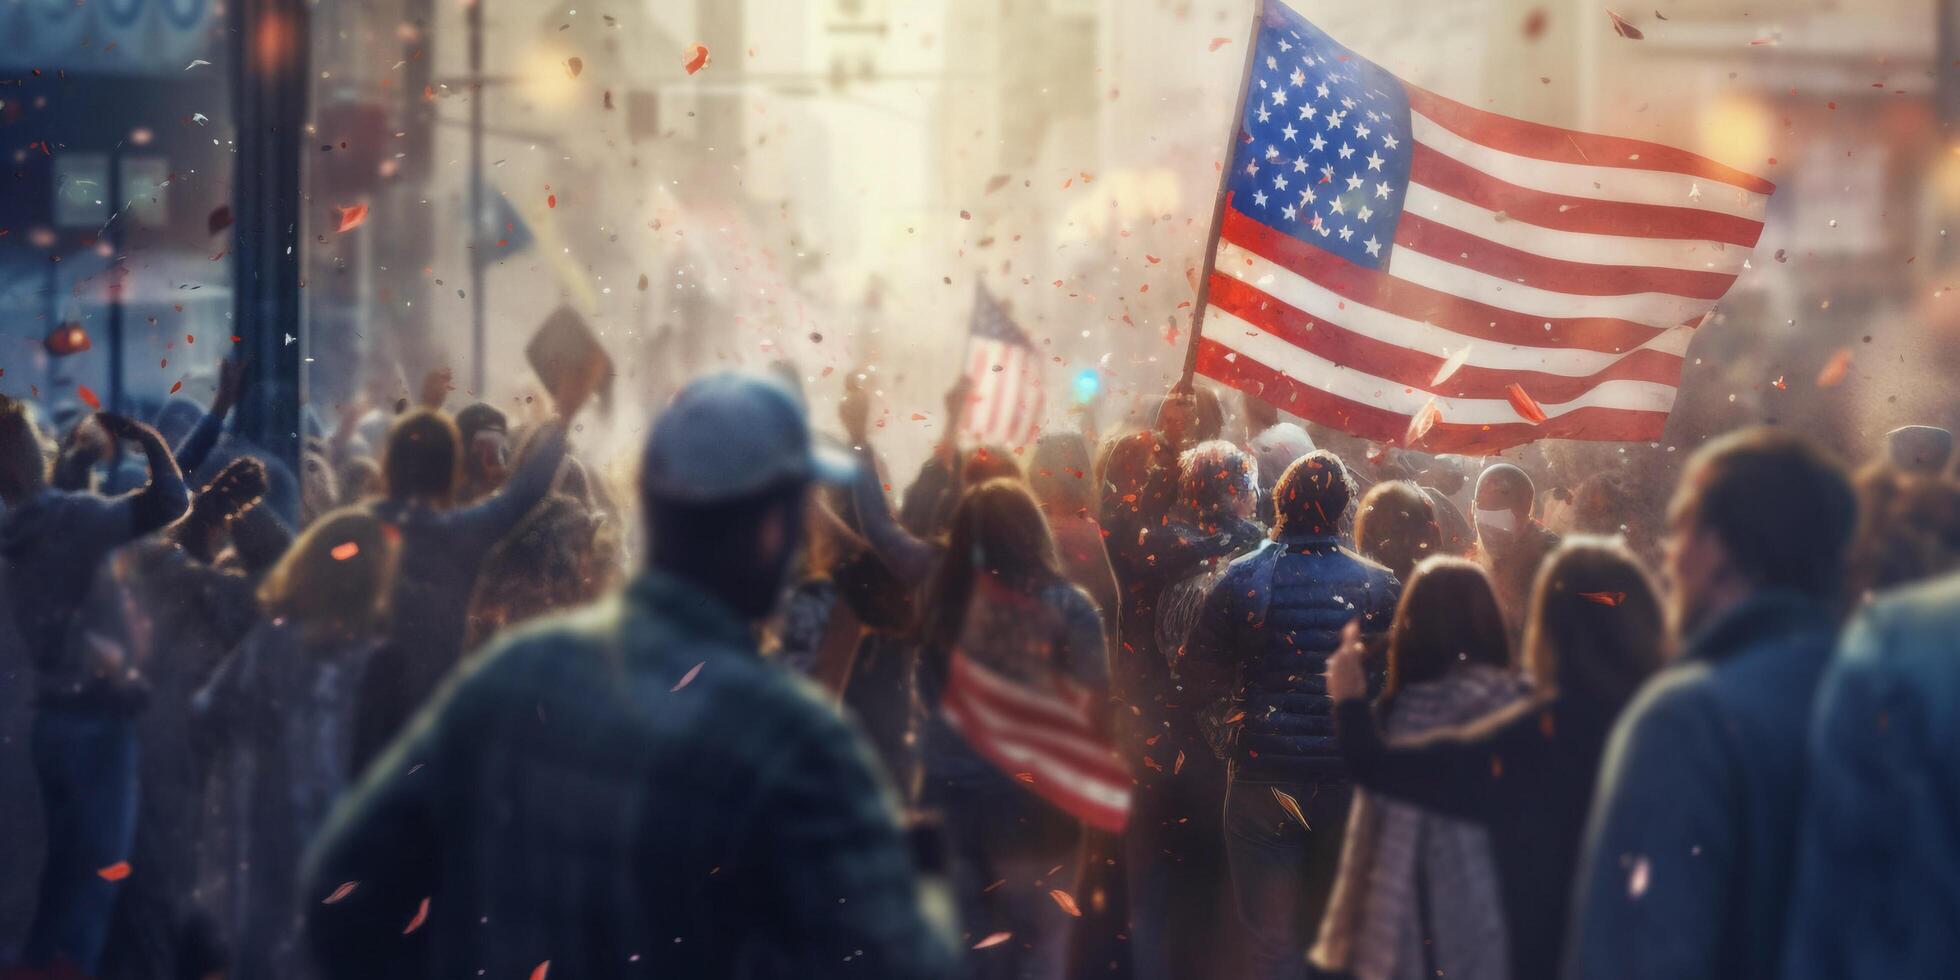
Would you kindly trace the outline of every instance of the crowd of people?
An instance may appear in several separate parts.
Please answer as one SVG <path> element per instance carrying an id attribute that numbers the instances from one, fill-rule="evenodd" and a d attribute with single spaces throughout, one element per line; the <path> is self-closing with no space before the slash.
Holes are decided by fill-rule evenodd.
<path id="1" fill-rule="evenodd" d="M 1855 468 L 1788 430 L 1745 429 L 1696 447 L 1672 487 L 1610 465 L 1582 469 L 1533 452 L 1480 461 L 1363 444 L 1246 399 L 1180 384 L 1134 429 L 1107 439 L 1053 430 L 1028 447 L 939 445 L 901 492 L 877 451 L 871 392 L 851 384 L 836 409 L 842 440 L 817 437 L 795 371 L 699 377 L 656 414 L 627 486 L 574 438 L 575 403 L 512 416 L 481 402 L 451 410 L 448 378 L 434 374 L 416 399 L 348 405 L 334 426 L 311 425 L 295 468 L 224 432 L 243 375 L 228 363 L 209 408 L 172 400 L 147 423 L 106 411 L 47 419 L 37 403 L 0 399 L 0 678 L 32 693 L 6 701 L 39 800 L 0 806 L 35 889 L 33 919 L 0 976 L 210 978 L 863 976 L 905 978 L 1785 978 L 1946 976 L 1960 951 L 1960 491 L 1945 430 L 1908 426 Z M 1004 762 L 954 691 L 977 683 L 1051 692 L 1094 740 L 1028 735 L 1060 757 L 1100 751 L 1126 772 L 1122 829 L 1088 823 L 1041 784 L 1051 769 Z"/>

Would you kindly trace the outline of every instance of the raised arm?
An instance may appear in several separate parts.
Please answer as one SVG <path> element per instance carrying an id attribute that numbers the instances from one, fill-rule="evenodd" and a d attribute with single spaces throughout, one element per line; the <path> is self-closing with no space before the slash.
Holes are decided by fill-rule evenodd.
<path id="1" fill-rule="evenodd" d="M 486 549 L 504 537 L 548 494 L 567 451 L 567 427 L 563 419 L 544 423 L 525 458 L 503 487 L 480 502 L 451 513 L 450 518 L 472 540 L 482 542 Z"/>
<path id="2" fill-rule="evenodd" d="M 148 486 L 117 498 L 114 503 L 118 510 L 126 510 L 131 538 L 138 537 L 174 522 L 186 512 L 190 504 L 190 494 L 171 448 L 154 428 L 121 415 L 104 412 L 96 416 L 98 422 L 112 438 L 137 442 L 148 460 L 150 479 Z"/>

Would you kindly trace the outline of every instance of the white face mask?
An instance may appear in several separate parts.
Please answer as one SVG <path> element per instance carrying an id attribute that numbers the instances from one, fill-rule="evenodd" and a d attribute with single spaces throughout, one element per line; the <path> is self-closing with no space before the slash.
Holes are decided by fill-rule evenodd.
<path id="1" fill-rule="evenodd" d="M 1497 531 L 1508 535 L 1516 530 L 1516 522 L 1515 513 L 1510 510 L 1488 510 L 1477 508 L 1474 512 L 1474 518 L 1480 533 L 1487 531 Z"/>

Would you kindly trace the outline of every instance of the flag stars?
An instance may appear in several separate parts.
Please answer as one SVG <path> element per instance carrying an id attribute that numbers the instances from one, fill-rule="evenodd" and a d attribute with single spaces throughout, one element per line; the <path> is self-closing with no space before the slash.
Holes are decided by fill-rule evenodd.
<path id="1" fill-rule="evenodd" d="M 1273 179 L 1273 185 L 1276 190 L 1285 190 L 1288 185 L 1284 174 L 1276 174 Z"/>
<path id="2" fill-rule="evenodd" d="M 1324 165 L 1321 169 L 1322 183 L 1331 183 L 1334 175 L 1334 169 L 1332 165 Z"/>
<path id="3" fill-rule="evenodd" d="M 1277 66 L 1277 58 L 1271 55 L 1268 55 L 1265 60 L 1267 69 L 1271 69 L 1276 70 Z"/>
<path id="4" fill-rule="evenodd" d="M 1287 94 L 1283 88 L 1275 88 L 1271 93 L 1271 97 L 1272 101 L 1275 106 L 1285 106 L 1287 99 Z"/>
<path id="5" fill-rule="evenodd" d="M 1300 120 L 1310 120 L 1316 115 L 1318 110 L 1316 106 L 1310 102 L 1303 102 L 1300 107 Z"/>
<path id="6" fill-rule="evenodd" d="M 1306 77 L 1304 71 L 1296 66 L 1289 77 L 1290 83 L 1295 87 L 1304 87 Z"/>
<path id="7" fill-rule="evenodd" d="M 1372 235 L 1362 243 L 1369 256 L 1376 257 L 1380 256 L 1381 245 Z"/>
<path id="8" fill-rule="evenodd" d="M 1360 139 L 1364 139 L 1373 131 L 1365 125 L 1357 124 L 1354 128 L 1355 136 Z"/>
<path id="9" fill-rule="evenodd" d="M 1350 146 L 1344 142 L 1337 150 L 1339 158 L 1344 160 L 1348 159 L 1354 154 L 1355 150 Z"/>
<path id="10" fill-rule="evenodd" d="M 1306 173 L 1308 169 L 1308 163 L 1305 157 L 1296 157 L 1292 160 L 1294 173 Z"/>
<path id="11" fill-rule="evenodd" d="M 1243 169 L 1247 176 L 1256 176 L 1260 169 L 1256 162 L 1248 162 Z"/>
<path id="12" fill-rule="evenodd" d="M 1344 109 L 1352 110 L 1357 103 L 1350 97 L 1343 96 L 1340 101 Z"/>
<path id="13" fill-rule="evenodd" d="M 1291 124 L 1287 124 L 1281 130 L 1284 141 L 1295 141 L 1297 136 L 1297 131 Z"/>
<path id="14" fill-rule="evenodd" d="M 1316 153 L 1322 151 L 1326 145 L 1326 140 L 1318 134 L 1314 134 L 1309 141 L 1310 148 Z"/>
<path id="15" fill-rule="evenodd" d="M 1345 209 L 1341 198 L 1337 197 L 1330 202 L 1330 212 L 1337 214 L 1345 214 Z"/>
<path id="16" fill-rule="evenodd" d="M 1270 121 L 1270 112 L 1267 106 L 1262 103 L 1257 107 L 1256 114 L 1256 118 L 1259 123 L 1265 123 Z"/>
<path id="17" fill-rule="evenodd" d="M 1364 182 L 1358 174 L 1351 174 L 1345 179 L 1349 190 L 1358 190 L 1362 188 Z"/>
<path id="18" fill-rule="evenodd" d="M 1280 153 L 1276 146 L 1267 145 L 1264 156 L 1269 162 L 1280 158 Z"/>
<path id="19" fill-rule="evenodd" d="M 1343 242 L 1351 241 L 1353 234 L 1351 227 L 1343 226 L 1338 233 L 1339 236 Z"/>
<path id="20" fill-rule="evenodd" d="M 1374 213 L 1370 207 L 1364 204 L 1357 212 L 1357 216 L 1359 220 L 1365 223 L 1371 219 Z"/>
<path id="21" fill-rule="evenodd" d="M 1385 182 L 1378 182 L 1375 187 L 1375 197 L 1381 199 L 1388 199 L 1390 195 L 1391 189 L 1389 184 Z"/>
<path id="22" fill-rule="evenodd" d="M 1392 132 L 1383 132 L 1383 147 L 1392 150 L 1398 148 L 1399 142 L 1395 137 Z"/>
<path id="23" fill-rule="evenodd" d="M 1267 202 L 1267 198 L 1263 191 L 1255 191 L 1253 198 L 1253 202 L 1255 206 L 1264 207 Z"/>
<path id="24" fill-rule="evenodd" d="M 1303 189 L 1300 193 L 1300 203 L 1303 207 L 1311 204 L 1316 201 L 1316 197 L 1311 187 Z"/>
<path id="25" fill-rule="evenodd" d="M 1366 159 L 1370 170 L 1380 171 L 1385 160 L 1372 151 Z"/>
<path id="26" fill-rule="evenodd" d="M 1323 83 L 1317 86 L 1315 91 L 1319 98 L 1326 98 L 1331 94 L 1327 84 Z"/>
<path id="27" fill-rule="evenodd" d="M 1282 214 L 1285 219 L 1289 221 L 1297 220 L 1297 209 L 1291 205 L 1282 206 Z"/>

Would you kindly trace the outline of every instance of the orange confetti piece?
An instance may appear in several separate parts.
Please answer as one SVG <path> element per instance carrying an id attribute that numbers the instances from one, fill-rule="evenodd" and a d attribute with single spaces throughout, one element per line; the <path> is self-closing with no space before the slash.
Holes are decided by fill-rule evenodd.
<path id="1" fill-rule="evenodd" d="M 343 900 L 353 893 L 358 886 L 359 881 L 347 881 L 338 886 L 331 894 L 322 901 L 322 905 L 333 905 Z"/>
<path id="2" fill-rule="evenodd" d="M 331 549 L 330 554 L 335 561 L 345 561 L 358 555 L 360 551 L 358 543 L 349 541 L 338 545 Z"/>
<path id="3" fill-rule="evenodd" d="M 1274 786 L 1269 786 L 1270 791 L 1285 812 L 1309 831 L 1312 829 L 1305 816 L 1296 798 Z"/>
<path id="4" fill-rule="evenodd" d="M 106 881 L 114 882 L 123 880 L 129 877 L 132 872 L 132 868 L 128 861 L 121 861 L 102 868 L 97 871 L 98 876 Z"/>
<path id="5" fill-rule="evenodd" d="M 547 207 L 555 210 L 556 202 L 556 194 L 549 194 L 547 197 Z"/>
<path id="6" fill-rule="evenodd" d="M 698 72 L 707 64 L 709 57 L 709 51 L 706 45 L 697 42 L 690 45 L 685 54 L 683 66 L 687 74 L 692 75 Z"/>
<path id="7" fill-rule="evenodd" d="M 698 675 L 705 665 L 705 661 L 697 664 L 686 672 L 678 682 L 670 689 L 670 693 L 678 691 L 688 686 Z"/>
<path id="8" fill-rule="evenodd" d="M 1523 419 L 1533 425 L 1540 425 L 1549 418 L 1539 404 L 1518 383 L 1514 382 L 1506 386 L 1506 395 L 1512 406 Z"/>
<path id="9" fill-rule="evenodd" d="M 1215 37 L 1209 42 L 1208 51 L 1214 52 L 1223 46 L 1230 43 L 1231 38 L 1221 37 Z"/>
<path id="10" fill-rule="evenodd" d="M 344 233 L 350 231 L 362 225 L 366 220 L 368 213 L 368 206 L 362 202 L 346 207 L 336 207 L 335 211 L 339 214 L 338 233 Z"/>
<path id="11" fill-rule="evenodd" d="M 990 934 L 975 944 L 970 948 L 977 950 L 989 948 L 1002 944 L 1012 937 L 1012 932 L 1003 931 Z"/>
<path id="12" fill-rule="evenodd" d="M 426 922 L 430 904 L 430 898 L 425 897 L 421 902 L 415 915 L 402 931 L 403 935 L 411 934 L 421 927 Z"/>
<path id="13" fill-rule="evenodd" d="M 1609 606 L 1616 606 L 1625 600 L 1626 592 L 1588 592 L 1579 594 L 1581 598 L 1599 604 Z"/>
<path id="14" fill-rule="evenodd" d="M 181 390 L 183 384 L 181 380 L 172 385 L 170 389 L 170 394 L 175 394 Z"/>
<path id="15" fill-rule="evenodd" d="M 99 397 L 87 385 L 77 385 L 77 393 L 82 401 L 95 411 L 101 411 L 102 407 Z"/>
<path id="16" fill-rule="evenodd" d="M 1846 347 L 1841 347 L 1836 350 L 1817 376 L 1816 383 L 1818 387 L 1829 388 L 1842 383 L 1847 377 L 1853 358 L 1851 350 Z"/>
<path id="17" fill-rule="evenodd" d="M 529 977 L 529 980 L 545 980 L 549 970 L 550 962 L 548 959 L 540 963 L 534 968 Z"/>
<path id="18" fill-rule="evenodd" d="M 1065 891 L 1057 889 L 1049 891 L 1050 896 L 1063 911 L 1074 917 L 1081 917 L 1081 912 L 1073 896 Z"/>
<path id="19" fill-rule="evenodd" d="M 1440 410 L 1432 396 L 1411 419 L 1405 433 L 1404 446 L 1414 446 L 1428 433 L 1441 418 Z"/>
<path id="20" fill-rule="evenodd" d="M 1644 40 L 1644 33 L 1620 15 L 1610 10 L 1604 11 L 1609 18 L 1616 33 L 1621 37 L 1632 40 Z"/>

